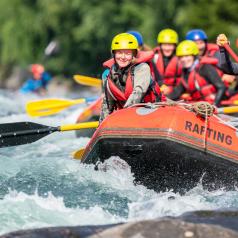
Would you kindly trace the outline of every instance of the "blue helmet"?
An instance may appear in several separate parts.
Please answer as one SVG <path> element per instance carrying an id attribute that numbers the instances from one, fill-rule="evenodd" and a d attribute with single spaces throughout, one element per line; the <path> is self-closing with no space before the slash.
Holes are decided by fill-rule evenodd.
<path id="1" fill-rule="evenodd" d="M 136 37 L 136 38 L 140 47 L 141 46 L 144 44 L 142 35 L 137 31 L 127 31 L 127 33 L 131 34 Z"/>
<path id="2" fill-rule="evenodd" d="M 192 29 L 194 30 L 189 30 L 191 31 L 187 32 L 186 36 L 186 40 L 190 40 L 194 41 L 198 40 L 202 40 L 206 41 L 208 38 L 206 34 L 203 30 L 199 29 Z"/>

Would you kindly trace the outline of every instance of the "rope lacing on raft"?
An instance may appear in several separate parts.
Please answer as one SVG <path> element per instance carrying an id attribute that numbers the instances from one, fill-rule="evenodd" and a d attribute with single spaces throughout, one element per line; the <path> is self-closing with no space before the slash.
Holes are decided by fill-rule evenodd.
<path id="1" fill-rule="evenodd" d="M 130 107 L 135 107 L 142 106 L 148 108 L 152 108 L 152 109 L 161 107 L 166 106 L 177 106 L 182 107 L 189 110 L 193 112 L 197 115 L 205 119 L 205 128 L 203 140 L 203 146 L 205 153 L 207 149 L 207 132 L 209 117 L 213 115 L 215 111 L 216 110 L 214 106 L 207 102 L 203 101 L 191 103 L 192 104 L 185 103 L 182 101 L 175 101 L 168 99 L 164 102 L 148 103 L 143 103 L 135 104 L 132 106 Z"/>
<path id="2" fill-rule="evenodd" d="M 205 120 L 205 128 L 203 140 L 203 146 L 205 153 L 207 149 L 207 136 L 208 120 L 210 116 L 212 116 L 215 110 L 215 107 L 207 102 L 195 102 L 197 103 L 193 103 L 192 106 L 193 112 L 194 110 L 196 114 L 204 118 Z"/>

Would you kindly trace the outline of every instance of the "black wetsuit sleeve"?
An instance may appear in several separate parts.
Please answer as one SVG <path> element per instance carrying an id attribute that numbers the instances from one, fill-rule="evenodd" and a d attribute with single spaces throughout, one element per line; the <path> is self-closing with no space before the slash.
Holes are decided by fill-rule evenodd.
<path id="1" fill-rule="evenodd" d="M 203 64 L 199 70 L 199 74 L 204 77 L 207 81 L 209 83 L 213 85 L 214 85 L 217 90 L 217 91 L 214 103 L 217 107 L 219 105 L 225 93 L 226 88 L 214 66 L 208 64 Z"/>
<path id="2" fill-rule="evenodd" d="M 224 73 L 234 75 L 238 75 L 238 63 L 235 63 L 231 62 L 230 58 L 227 51 L 224 49 L 226 48 L 220 47 L 219 61 L 218 66 Z"/>
<path id="3" fill-rule="evenodd" d="M 180 97 L 185 91 L 185 89 L 182 83 L 181 82 L 178 86 L 174 87 L 173 92 L 166 96 L 170 99 L 173 100 L 178 100 Z"/>

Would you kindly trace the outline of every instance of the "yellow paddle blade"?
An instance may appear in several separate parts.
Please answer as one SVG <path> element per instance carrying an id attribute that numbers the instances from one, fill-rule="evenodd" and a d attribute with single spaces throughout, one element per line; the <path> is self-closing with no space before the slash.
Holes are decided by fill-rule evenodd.
<path id="1" fill-rule="evenodd" d="M 79 160 L 81 160 L 83 155 L 85 151 L 85 148 L 81 148 L 83 149 L 80 149 L 76 151 L 73 152 L 72 155 L 73 158 Z"/>
<path id="2" fill-rule="evenodd" d="M 88 86 L 101 87 L 102 82 L 103 81 L 97 78 L 90 77 L 81 75 L 74 75 L 74 77 L 73 77 L 76 82 L 80 84 Z"/>
<path id="3" fill-rule="evenodd" d="M 65 109 L 70 106 L 86 102 L 86 101 L 84 98 L 75 100 L 59 99 L 55 99 L 51 98 L 53 99 L 46 99 L 35 101 L 30 102 L 26 104 L 26 111 L 29 115 L 34 117 L 41 116 L 47 116 L 55 114 Z"/>
<path id="4" fill-rule="evenodd" d="M 83 129 L 96 128 L 98 127 L 99 123 L 98 121 L 95 121 L 91 122 L 85 122 L 77 124 L 74 124 L 64 125 L 60 127 L 60 131 L 64 131 L 77 130 Z"/>
<path id="5" fill-rule="evenodd" d="M 218 113 L 225 114 L 227 114 L 238 113 L 238 106 L 229 106 L 231 107 L 227 107 L 219 108 L 217 109 Z"/>

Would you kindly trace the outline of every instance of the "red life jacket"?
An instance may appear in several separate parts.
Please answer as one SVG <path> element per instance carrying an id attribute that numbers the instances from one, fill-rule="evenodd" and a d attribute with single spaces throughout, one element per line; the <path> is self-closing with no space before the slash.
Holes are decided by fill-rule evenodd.
<path id="1" fill-rule="evenodd" d="M 115 63 L 114 58 L 111 59 L 103 63 L 103 66 L 108 68 L 110 69 L 110 73 L 108 75 L 105 85 L 105 94 L 109 93 L 114 100 L 115 100 L 117 108 L 123 108 L 124 105 L 131 94 L 133 90 L 134 78 L 134 67 L 139 64 L 142 63 L 150 61 L 153 57 L 154 55 L 153 51 L 140 51 L 137 55 L 136 59 L 130 67 L 128 71 L 128 73 L 126 81 L 125 89 L 124 91 L 118 88 L 117 86 L 110 77 L 112 68 Z M 159 86 L 153 79 L 152 82 L 145 95 L 143 99 L 143 102 L 147 103 L 148 102 L 155 102 L 163 100 L 165 100 L 164 96 L 162 96 Z"/>
<path id="2" fill-rule="evenodd" d="M 219 51 L 219 46 L 213 43 L 207 43 L 206 49 L 205 56 L 212 57 L 216 54 L 215 53 Z"/>
<path id="3" fill-rule="evenodd" d="M 215 53 L 218 52 L 219 52 L 219 46 L 213 43 L 207 43 L 205 55 L 204 53 L 204 57 L 203 55 L 202 58 L 205 57 L 205 58 L 207 57 L 211 57 L 217 60 L 216 61 L 215 63 L 215 60 L 213 64 L 216 68 L 216 70 L 221 78 L 224 73 L 217 67 L 218 61 L 218 59 L 214 57 Z"/>
<path id="4" fill-rule="evenodd" d="M 202 58 L 197 66 L 190 72 L 187 83 L 183 77 L 181 81 L 186 90 L 191 96 L 191 100 L 194 101 L 204 100 L 213 103 L 214 101 L 217 90 L 214 85 L 210 84 L 206 79 L 199 74 L 199 70 L 202 65 L 205 64 L 210 64 L 214 65 L 216 61 L 216 59 L 211 57 L 202 57 Z"/>
<path id="5" fill-rule="evenodd" d="M 158 54 L 158 58 L 156 62 L 155 62 L 157 70 L 160 75 L 162 79 L 164 84 L 168 86 L 173 86 L 173 87 L 179 84 L 181 78 L 182 70 L 182 69 L 178 61 L 178 58 L 175 56 L 172 57 L 166 68 L 164 66 L 163 57 L 159 46 L 154 49 L 154 52 Z"/>

